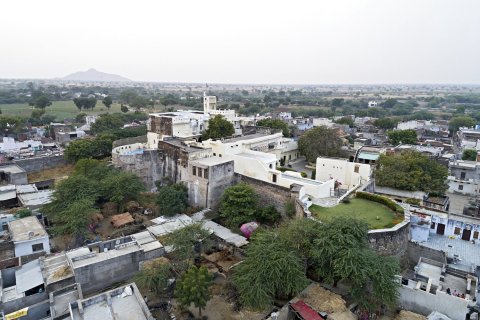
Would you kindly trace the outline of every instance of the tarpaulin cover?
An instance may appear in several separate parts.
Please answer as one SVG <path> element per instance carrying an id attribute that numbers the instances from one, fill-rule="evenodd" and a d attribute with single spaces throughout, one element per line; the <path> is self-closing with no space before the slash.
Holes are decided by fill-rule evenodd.
<path id="1" fill-rule="evenodd" d="M 300 300 L 290 305 L 294 311 L 298 313 L 303 319 L 308 320 L 323 320 L 323 318 L 314 310 L 309 306 L 302 300 Z"/>

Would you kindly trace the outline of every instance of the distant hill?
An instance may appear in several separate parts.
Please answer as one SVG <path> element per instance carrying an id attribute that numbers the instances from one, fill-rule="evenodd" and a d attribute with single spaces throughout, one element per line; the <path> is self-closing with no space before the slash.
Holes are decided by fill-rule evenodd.
<path id="1" fill-rule="evenodd" d="M 63 80 L 84 81 L 93 81 L 114 82 L 129 82 L 133 80 L 131 80 L 116 74 L 110 74 L 98 71 L 98 70 L 91 68 L 91 69 L 70 74 L 62 78 Z"/>

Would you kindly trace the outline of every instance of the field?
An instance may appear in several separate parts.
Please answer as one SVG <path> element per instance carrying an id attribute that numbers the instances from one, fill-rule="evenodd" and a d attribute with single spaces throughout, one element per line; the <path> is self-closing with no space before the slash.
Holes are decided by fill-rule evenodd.
<path id="1" fill-rule="evenodd" d="M 74 105 L 73 101 L 54 101 L 51 106 L 50 106 L 45 109 L 47 114 L 55 115 L 57 121 L 62 121 L 67 118 L 70 119 L 74 119 L 76 115 L 80 113 L 79 109 Z M 34 108 L 25 104 L 0 104 L 0 109 L 3 115 L 29 117 L 31 113 Z M 96 107 L 92 110 L 84 110 L 80 111 L 90 115 L 96 115 L 107 112 L 107 108 L 100 102 L 102 101 L 97 101 Z M 120 104 L 114 103 L 111 107 L 109 112 L 113 113 L 116 112 L 121 112 L 120 108 Z"/>
<path id="2" fill-rule="evenodd" d="M 363 220 L 369 224 L 370 228 L 375 229 L 389 227 L 398 222 L 393 212 L 385 206 L 381 204 L 363 199 L 355 199 L 350 200 L 350 203 L 342 203 L 335 206 L 327 208 L 313 205 L 308 209 L 319 219 L 322 220 L 327 220 L 342 216 L 347 217 L 355 218 Z"/>

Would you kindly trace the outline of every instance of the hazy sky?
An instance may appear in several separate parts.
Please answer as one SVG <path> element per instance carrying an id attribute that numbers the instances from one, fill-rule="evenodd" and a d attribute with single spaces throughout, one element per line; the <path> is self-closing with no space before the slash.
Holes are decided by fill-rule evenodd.
<path id="1" fill-rule="evenodd" d="M 91 68 L 110 73 L 115 73 L 137 81 L 251 83 L 297 83 L 301 84 L 368 83 L 480 83 L 480 0 L 371 0 L 289 1 L 241 0 L 146 1 L 66 0 L 53 1 L 47 0 L 2 0 L 0 4 L 0 78 L 52 78 Z"/>

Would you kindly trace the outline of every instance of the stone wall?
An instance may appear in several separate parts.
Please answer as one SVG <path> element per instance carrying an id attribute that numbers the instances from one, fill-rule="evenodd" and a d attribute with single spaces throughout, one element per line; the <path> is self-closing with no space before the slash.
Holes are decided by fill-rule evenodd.
<path id="1" fill-rule="evenodd" d="M 12 161 L 22 168 L 28 173 L 37 172 L 47 169 L 55 168 L 59 166 L 65 165 L 67 163 L 63 155 L 52 155 L 48 156 L 43 156 L 21 159 L 16 159 Z"/>
<path id="2" fill-rule="evenodd" d="M 410 222 L 403 222 L 391 228 L 387 229 L 370 230 L 368 234 L 368 239 L 370 247 L 374 250 L 381 255 L 392 255 L 401 258 L 406 253 L 410 235 Z"/>
<path id="3" fill-rule="evenodd" d="M 420 257 L 428 258 L 428 259 L 440 262 L 446 264 L 446 254 L 445 252 L 426 247 L 414 242 L 408 242 L 407 247 L 407 257 L 408 261 L 411 266 L 416 266 L 419 261 Z"/>
<path id="4" fill-rule="evenodd" d="M 240 182 L 243 182 L 253 187 L 260 199 L 261 206 L 266 206 L 273 205 L 277 211 L 284 215 L 285 211 L 285 205 L 287 201 L 294 200 L 298 197 L 298 193 L 294 191 L 289 188 L 284 187 L 271 183 L 266 182 L 241 175 L 237 175 Z"/>
<path id="5" fill-rule="evenodd" d="M 138 143 L 146 143 L 147 141 L 147 135 L 141 135 L 143 136 L 131 137 L 117 140 L 113 142 L 113 148 L 120 146 L 128 145 Z"/>

